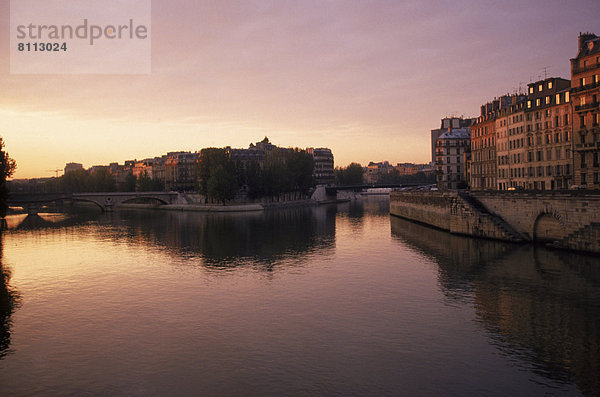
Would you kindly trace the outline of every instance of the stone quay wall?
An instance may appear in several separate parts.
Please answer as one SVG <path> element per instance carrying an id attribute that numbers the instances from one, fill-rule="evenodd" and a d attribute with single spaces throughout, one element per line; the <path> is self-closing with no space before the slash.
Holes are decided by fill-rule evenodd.
<path id="1" fill-rule="evenodd" d="M 457 234 L 516 242 L 539 242 L 567 249 L 600 253 L 600 192 L 579 191 L 567 192 L 469 192 L 398 191 L 390 194 L 390 214 L 436 227 Z"/>

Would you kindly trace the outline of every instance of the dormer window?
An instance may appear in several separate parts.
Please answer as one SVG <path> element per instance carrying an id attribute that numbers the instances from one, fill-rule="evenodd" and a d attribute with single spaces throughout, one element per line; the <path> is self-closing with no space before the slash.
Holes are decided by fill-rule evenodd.
<path id="1" fill-rule="evenodd" d="M 552 81 L 549 81 L 548 84 L 548 89 L 552 89 L 553 85 Z"/>

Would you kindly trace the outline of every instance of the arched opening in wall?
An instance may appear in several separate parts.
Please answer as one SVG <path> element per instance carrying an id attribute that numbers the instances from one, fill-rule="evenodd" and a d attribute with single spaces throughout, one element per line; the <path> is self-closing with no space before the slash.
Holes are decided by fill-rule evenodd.
<path id="1" fill-rule="evenodd" d="M 159 198 L 153 197 L 135 197 L 133 198 L 124 200 L 119 203 L 120 204 L 138 204 L 153 205 L 157 206 L 167 204 L 169 203 L 164 200 Z"/>
<path id="2" fill-rule="evenodd" d="M 551 243 L 559 241 L 566 237 L 566 233 L 565 229 L 558 219 L 552 214 L 548 213 L 544 213 L 539 215 L 535 222 L 534 229 L 534 242 Z"/>

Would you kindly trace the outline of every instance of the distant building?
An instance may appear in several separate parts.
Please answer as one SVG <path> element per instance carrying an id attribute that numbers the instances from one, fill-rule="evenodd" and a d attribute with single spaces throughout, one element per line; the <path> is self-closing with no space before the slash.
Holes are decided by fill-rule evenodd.
<path id="1" fill-rule="evenodd" d="M 197 163 L 199 155 L 198 153 L 185 152 L 169 152 L 166 156 L 164 164 L 165 171 L 165 186 L 166 190 L 188 191 L 196 189 L 197 183 Z"/>
<path id="2" fill-rule="evenodd" d="M 242 149 L 227 147 L 225 149 L 230 158 L 234 162 L 240 162 L 244 164 L 251 161 L 255 161 L 260 164 L 262 164 L 266 153 L 277 147 L 270 143 L 269 139 L 266 136 L 262 141 L 255 143 L 257 144 L 251 143 L 248 149 Z"/>
<path id="3" fill-rule="evenodd" d="M 600 38 L 591 32 L 578 35 L 578 52 L 575 58 L 571 59 L 571 97 L 574 108 L 573 118 L 574 166 L 574 184 L 589 189 L 600 189 L 599 175 L 600 171 L 600 129 L 599 124 L 600 78 Z"/>
<path id="4" fill-rule="evenodd" d="M 464 128 L 450 129 L 441 135 L 436 142 L 436 181 L 439 189 L 444 190 L 462 189 L 467 187 L 466 172 L 466 153 L 470 152 L 470 131 L 468 127 Z"/>
<path id="5" fill-rule="evenodd" d="M 367 165 L 366 172 L 366 183 L 377 183 L 382 175 L 388 174 L 393 168 L 387 160 L 382 162 L 371 162 Z"/>
<path id="6" fill-rule="evenodd" d="M 397 171 L 398 175 L 412 175 L 418 173 L 420 170 L 420 166 L 412 163 L 399 163 L 393 168 Z"/>
<path id="7" fill-rule="evenodd" d="M 67 163 L 65 167 L 64 168 L 64 174 L 66 174 L 70 172 L 81 170 L 84 170 L 83 165 L 79 163 L 75 163 L 71 162 L 72 163 Z"/>
<path id="8" fill-rule="evenodd" d="M 307 148 L 306 152 L 312 155 L 314 160 L 314 167 L 313 176 L 314 180 L 317 185 L 329 185 L 335 183 L 334 162 L 334 157 L 331 150 L 327 148 Z"/>
<path id="9" fill-rule="evenodd" d="M 443 134 L 449 131 L 449 129 L 454 129 L 467 128 L 473 123 L 474 119 L 459 117 L 448 117 L 441 119 L 441 127 L 438 129 L 431 130 L 431 165 L 433 166 L 436 161 L 436 143 L 438 138 Z"/>

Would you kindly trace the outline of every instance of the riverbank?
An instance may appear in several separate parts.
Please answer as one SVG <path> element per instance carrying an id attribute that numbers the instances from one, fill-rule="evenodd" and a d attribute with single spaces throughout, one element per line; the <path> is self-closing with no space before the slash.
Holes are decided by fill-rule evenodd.
<path id="1" fill-rule="evenodd" d="M 436 192 L 406 191 L 408 192 L 391 192 L 390 197 L 390 214 L 431 226 L 456 234 L 513 242 L 544 243 L 558 248 L 595 253 L 600 253 L 600 193 L 595 192 Z"/>
<path id="2" fill-rule="evenodd" d="M 308 199 L 309 200 L 300 200 L 265 203 L 228 204 L 225 205 L 215 204 L 138 204 L 125 203 L 117 206 L 118 209 L 147 209 L 173 211 L 208 212 L 252 212 L 283 208 L 302 207 L 315 206 L 319 204 L 316 201 Z"/>

